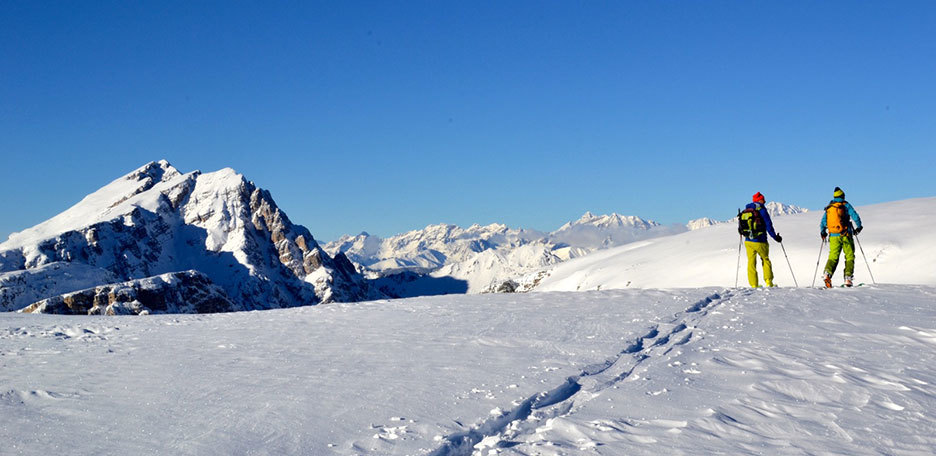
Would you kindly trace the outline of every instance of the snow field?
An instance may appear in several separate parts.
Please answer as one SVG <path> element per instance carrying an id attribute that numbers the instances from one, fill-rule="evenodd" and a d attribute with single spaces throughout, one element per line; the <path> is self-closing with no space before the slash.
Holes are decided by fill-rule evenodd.
<path id="1" fill-rule="evenodd" d="M 885 285 L 848 289 L 716 289 L 638 290 L 510 295 L 447 296 L 226 314 L 99 318 L 0 313 L 0 441 L 7 453 L 30 455 L 66 450 L 74 454 L 360 454 L 364 455 L 559 454 L 716 454 L 931 454 L 936 445 L 936 307 L 936 288 Z"/>
<path id="2" fill-rule="evenodd" d="M 603 359 L 653 321 L 658 313 L 670 313 L 686 307 L 689 297 L 648 290 L 637 295 L 629 291 L 596 302 L 581 294 L 557 294 L 538 297 L 493 295 L 428 298 L 319 306 L 269 312 L 106 318 L 11 314 L 0 314 L 0 407 L 0 439 L 21 454 L 43 454 L 72 447 L 79 454 L 112 453 L 115 449 L 140 454 L 416 454 L 433 449 L 447 435 L 469 428 L 496 408 L 510 409 L 512 403 L 553 387 L 590 360 Z M 61 396 L 63 400 L 20 400 L 38 390 Z M 634 298 L 651 305 L 632 306 Z M 623 324 L 607 326 L 608 318 Z M 84 336 L 84 328 L 97 334 Z"/>
<path id="3" fill-rule="evenodd" d="M 606 454 L 657 455 L 662 447 L 669 454 L 883 454 L 928 455 L 936 448 L 936 416 L 931 412 L 936 402 L 936 373 L 932 368 L 936 355 L 936 333 L 932 324 L 934 289 L 914 287 L 885 287 L 873 290 L 743 290 L 726 295 L 687 319 L 676 318 L 672 323 L 686 324 L 677 340 L 658 344 L 659 334 L 636 359 L 629 360 L 628 375 L 609 388 L 584 387 L 567 412 L 542 422 L 505 452 L 511 454 Z"/>
<path id="4" fill-rule="evenodd" d="M 536 287 L 536 291 L 580 291 L 601 289 L 695 287 L 713 286 L 733 287 L 737 276 L 739 286 L 747 286 L 746 254 L 742 246 L 738 268 L 739 239 L 735 224 L 723 224 L 672 236 L 651 239 L 597 252 L 562 263 L 551 269 L 548 276 Z M 856 247 L 855 277 L 857 282 L 871 283 L 868 264 L 877 283 L 925 284 L 936 286 L 936 256 L 932 255 L 931 234 L 924 228 L 936 224 L 936 198 L 920 198 L 867 206 L 856 206 L 865 228 L 858 238 L 865 255 Z M 799 286 L 808 288 L 813 282 L 820 253 L 819 275 L 828 257 L 828 244 L 822 246 L 819 231 L 821 211 L 772 217 L 774 227 L 783 238 L 783 247 L 770 239 L 770 255 L 776 284 L 785 287 Z M 832 283 L 843 283 L 844 258 L 841 257 Z M 758 260 L 759 283 L 763 285 L 763 268 Z"/>

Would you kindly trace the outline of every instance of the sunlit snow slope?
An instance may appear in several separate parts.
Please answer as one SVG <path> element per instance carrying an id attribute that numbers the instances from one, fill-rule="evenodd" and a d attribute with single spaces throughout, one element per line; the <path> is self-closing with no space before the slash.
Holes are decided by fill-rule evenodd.
<path id="1" fill-rule="evenodd" d="M 97 317 L 0 313 L 0 455 L 94 454 L 173 455 L 576 455 L 744 454 L 931 455 L 936 443 L 936 287 L 882 285 L 848 289 L 734 289 L 614 290 L 597 292 L 463 295 L 219 314 Z"/>
<path id="2" fill-rule="evenodd" d="M 535 289 L 540 291 L 613 289 L 630 287 L 657 288 L 715 286 L 734 286 L 737 269 L 738 285 L 747 285 L 745 251 L 741 249 L 741 263 L 738 269 L 739 237 L 734 223 L 703 228 L 673 236 L 650 239 L 595 253 L 554 266 Z M 856 248 L 856 278 L 858 282 L 871 283 L 867 265 L 878 283 L 936 284 L 936 258 L 931 227 L 936 226 L 936 198 L 921 198 L 866 206 L 856 206 L 865 228 L 858 238 L 868 261 Z M 818 211 L 772 217 L 775 229 L 780 233 L 795 276 L 795 283 L 780 245 L 770 240 L 770 254 L 777 283 L 781 286 L 808 286 L 812 283 L 820 253 L 819 224 L 823 213 Z M 844 263 L 842 258 L 837 269 L 835 282 L 842 283 Z M 828 255 L 828 244 L 821 251 L 820 273 Z"/>

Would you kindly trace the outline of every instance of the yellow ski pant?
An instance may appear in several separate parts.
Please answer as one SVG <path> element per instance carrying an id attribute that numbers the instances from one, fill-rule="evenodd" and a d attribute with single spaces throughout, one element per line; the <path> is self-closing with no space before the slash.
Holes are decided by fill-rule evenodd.
<path id="1" fill-rule="evenodd" d="M 768 243 L 745 241 L 745 245 L 748 259 L 748 278 L 749 282 L 752 287 L 758 287 L 758 276 L 756 266 L 756 259 L 758 255 L 761 257 L 764 271 L 764 281 L 768 287 L 773 286 L 773 279 L 772 266 L 768 256 L 769 254 L 769 247 Z"/>

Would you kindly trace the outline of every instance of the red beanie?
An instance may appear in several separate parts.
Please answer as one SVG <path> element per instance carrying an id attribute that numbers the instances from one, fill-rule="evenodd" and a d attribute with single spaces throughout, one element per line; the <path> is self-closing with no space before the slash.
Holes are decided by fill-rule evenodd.
<path id="1" fill-rule="evenodd" d="M 753 202 L 761 203 L 765 203 L 765 197 L 759 192 L 757 192 L 757 193 L 753 195 Z"/>

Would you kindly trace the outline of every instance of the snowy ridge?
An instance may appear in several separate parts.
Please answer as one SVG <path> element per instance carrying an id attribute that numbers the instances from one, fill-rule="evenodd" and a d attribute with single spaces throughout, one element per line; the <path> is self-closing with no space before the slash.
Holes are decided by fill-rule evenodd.
<path id="1" fill-rule="evenodd" d="M 334 259 L 323 251 L 306 228 L 293 224 L 276 205 L 270 194 L 229 168 L 211 173 L 194 172 L 183 174 L 164 161 L 150 163 L 100 189 L 59 215 L 34 227 L 12 235 L 0 247 L 0 301 L 7 310 L 58 294 L 105 285 L 111 281 L 132 281 L 178 271 L 197 270 L 223 289 L 239 309 L 265 309 L 343 300 L 357 300 L 369 295 L 365 283 L 343 256 Z M 48 268 L 65 264 L 79 264 L 80 274 L 72 275 L 75 266 Z"/>

